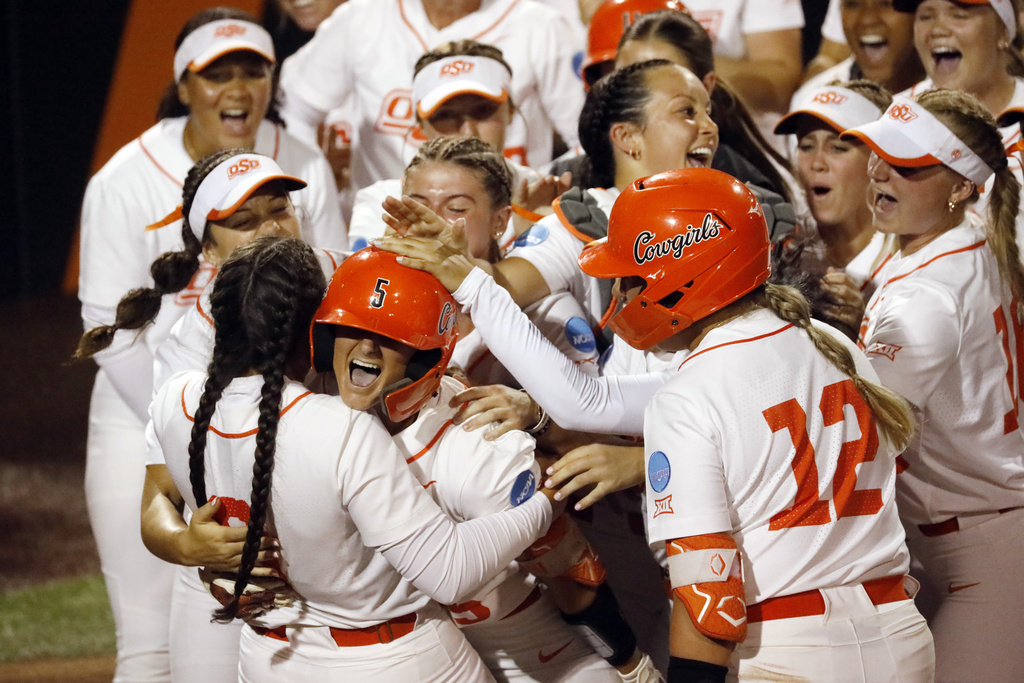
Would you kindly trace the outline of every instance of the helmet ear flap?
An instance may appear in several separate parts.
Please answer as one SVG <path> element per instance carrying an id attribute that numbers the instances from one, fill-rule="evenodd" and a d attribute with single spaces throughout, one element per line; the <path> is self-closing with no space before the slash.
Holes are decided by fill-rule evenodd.
<path id="1" fill-rule="evenodd" d="M 311 352 L 311 364 L 315 372 L 327 372 L 333 370 L 334 346 L 335 335 L 334 326 L 313 322 L 310 332 Z"/>

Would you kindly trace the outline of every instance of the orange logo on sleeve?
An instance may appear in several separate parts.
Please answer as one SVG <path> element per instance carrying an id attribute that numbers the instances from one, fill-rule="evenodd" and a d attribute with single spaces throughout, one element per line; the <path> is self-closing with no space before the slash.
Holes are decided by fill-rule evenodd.
<path id="1" fill-rule="evenodd" d="M 848 97 L 835 91 L 828 91 L 817 94 L 812 101 L 823 104 L 833 104 L 837 105 L 840 104 L 848 99 Z"/>
<path id="2" fill-rule="evenodd" d="M 228 168 L 228 178 L 229 180 L 239 175 L 247 173 L 260 167 L 259 161 L 255 159 L 243 159 Z"/>
<path id="3" fill-rule="evenodd" d="M 239 24 L 227 24 L 229 25 L 222 26 L 216 29 L 215 34 L 216 37 L 230 38 L 239 35 L 245 35 L 247 28 Z"/>
<path id="4" fill-rule="evenodd" d="M 461 60 L 457 60 L 441 68 L 440 75 L 442 77 L 449 76 L 456 77 L 462 74 L 467 74 L 473 70 L 475 64 Z"/>
<path id="5" fill-rule="evenodd" d="M 909 105 L 900 104 L 891 107 L 888 114 L 889 118 L 905 123 L 918 118 L 918 116 Z"/>
<path id="6" fill-rule="evenodd" d="M 655 512 L 653 516 L 655 518 L 663 514 L 674 514 L 674 512 L 671 504 L 672 498 L 672 494 L 664 498 L 655 500 Z"/>
<path id="7" fill-rule="evenodd" d="M 880 343 L 874 343 L 864 352 L 867 354 L 880 355 L 888 358 L 894 362 L 896 353 L 902 349 L 902 346 Z"/>

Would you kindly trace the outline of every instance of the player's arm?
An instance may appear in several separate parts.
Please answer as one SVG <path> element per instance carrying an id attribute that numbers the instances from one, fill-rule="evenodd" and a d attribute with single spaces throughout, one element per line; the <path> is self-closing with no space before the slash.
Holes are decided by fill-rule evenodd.
<path id="1" fill-rule="evenodd" d="M 759 33 L 748 33 L 744 37 L 748 55 L 744 58 L 715 57 L 716 72 L 742 96 L 745 103 L 757 111 L 785 112 L 788 108 L 790 100 L 800 82 L 802 73 L 801 44 L 802 38 L 800 29 L 793 28 Z"/>
<path id="2" fill-rule="evenodd" d="M 724 682 L 732 652 L 736 643 L 744 641 L 746 634 L 746 613 L 740 555 L 733 537 L 726 532 L 673 539 L 666 542 L 673 599 L 669 646 L 670 660 L 668 683 L 703 681 L 710 683 Z"/>

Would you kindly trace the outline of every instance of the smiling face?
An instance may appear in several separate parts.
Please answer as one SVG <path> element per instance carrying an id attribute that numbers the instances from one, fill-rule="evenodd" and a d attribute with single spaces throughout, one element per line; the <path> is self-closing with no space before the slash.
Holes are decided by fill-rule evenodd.
<path id="1" fill-rule="evenodd" d="M 217 59 L 199 72 L 187 72 L 178 85 L 179 98 L 190 110 L 185 132 L 186 147 L 195 162 L 212 152 L 235 147 L 249 149 L 253 148 L 258 127 L 265 117 L 271 100 L 273 67 L 265 58 L 248 51 L 236 51 Z"/>
<path id="2" fill-rule="evenodd" d="M 918 6 L 914 19 L 914 44 L 927 73 L 936 86 L 978 94 L 991 88 L 993 83 L 998 83 L 1011 78 L 1006 71 L 1004 50 L 1000 47 L 1008 40 L 1006 30 L 994 9 L 988 4 L 960 4 L 946 0 L 925 0 Z"/>
<path id="3" fill-rule="evenodd" d="M 914 60 L 913 34 L 914 16 L 910 14 L 894 10 L 892 0 L 841 0 L 841 17 L 844 33 L 857 63 L 861 68 L 865 78 L 884 84 L 890 84 L 907 62 Z"/>
<path id="4" fill-rule="evenodd" d="M 408 364 L 417 350 L 398 341 L 367 331 L 350 327 L 336 326 L 333 367 L 337 381 L 340 396 L 346 405 L 355 410 L 364 411 L 376 409 L 384 390 L 405 377 Z"/>
<path id="5" fill-rule="evenodd" d="M 498 102 L 477 94 L 467 93 L 452 97 L 439 106 L 427 120 L 420 122 L 421 128 L 429 140 L 448 135 L 460 135 L 477 137 L 485 141 L 494 149 L 500 151 L 504 149 L 506 130 L 512 119 L 512 110 L 510 101 Z"/>
<path id="6" fill-rule="evenodd" d="M 805 192 L 813 216 L 820 227 L 844 225 L 863 225 L 871 223 L 871 214 L 867 199 L 868 178 L 867 166 L 871 151 L 861 142 L 840 140 L 838 132 L 823 122 L 813 120 L 799 127 L 795 163 L 798 179 Z"/>
<path id="7" fill-rule="evenodd" d="M 209 238 L 203 249 L 204 256 L 212 265 L 218 265 L 224 262 L 236 247 L 260 236 L 267 235 L 277 235 L 300 238 L 300 228 L 297 216 L 288 194 L 280 182 L 270 181 L 259 188 L 231 215 L 219 221 L 207 223 Z"/>
<path id="8" fill-rule="evenodd" d="M 403 193 L 423 204 L 448 221 L 453 222 L 461 218 L 465 220 L 465 232 L 471 254 L 476 258 L 487 259 L 491 256 L 492 244 L 505 231 L 511 210 L 509 206 L 495 206 L 480 177 L 483 172 L 470 169 L 455 163 L 430 161 L 411 168 L 407 171 L 403 186 Z"/>
<path id="9" fill-rule="evenodd" d="M 869 186 L 868 191 L 874 226 L 878 231 L 898 235 L 904 255 L 912 253 L 961 221 L 963 216 L 962 203 L 970 197 L 974 185 L 943 165 L 910 168 L 893 166 L 872 152 L 868 165 Z M 951 200 L 957 208 L 949 210 Z"/>
<path id="10" fill-rule="evenodd" d="M 645 74 L 650 96 L 644 111 L 645 122 L 642 129 L 633 131 L 631 147 L 639 152 L 638 177 L 680 168 L 709 167 L 718 145 L 718 126 L 711 120 L 709 95 L 700 80 L 691 72 L 679 66 L 671 65 L 652 69 Z"/>

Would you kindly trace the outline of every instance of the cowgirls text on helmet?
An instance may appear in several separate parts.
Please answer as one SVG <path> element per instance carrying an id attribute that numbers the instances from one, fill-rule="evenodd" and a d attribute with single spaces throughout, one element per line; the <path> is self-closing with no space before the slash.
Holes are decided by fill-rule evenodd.
<path id="1" fill-rule="evenodd" d="M 395 254 L 368 247 L 347 258 L 335 272 L 310 328 L 311 357 L 313 368 L 318 372 L 332 371 L 335 335 L 334 326 L 343 326 L 375 333 L 413 347 L 417 352 L 409 362 L 404 379 L 386 388 L 381 396 L 383 407 L 390 421 L 400 422 L 413 415 L 435 394 L 450 360 L 457 340 L 456 302 L 436 278 L 429 274 L 400 265 Z"/>
<path id="2" fill-rule="evenodd" d="M 637 180 L 618 197 L 609 216 L 608 236 L 587 246 L 578 259 L 585 273 L 602 278 L 637 277 L 644 279 L 644 288 L 610 320 L 611 329 L 639 350 L 648 348 L 742 297 L 766 281 L 770 273 L 770 244 L 764 215 L 754 194 L 738 180 L 714 169 L 679 169 Z"/>

